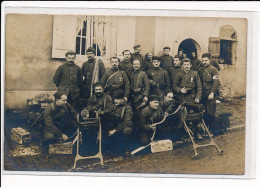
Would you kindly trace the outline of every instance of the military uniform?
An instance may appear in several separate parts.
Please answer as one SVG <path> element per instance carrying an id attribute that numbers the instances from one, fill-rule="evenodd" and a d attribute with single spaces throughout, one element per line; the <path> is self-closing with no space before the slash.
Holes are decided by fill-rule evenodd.
<path id="1" fill-rule="evenodd" d="M 168 72 L 170 80 L 171 86 L 172 87 L 173 87 L 175 76 L 176 78 L 177 73 L 181 72 L 182 70 L 181 66 L 172 66 L 174 67 L 170 67 Z"/>
<path id="2" fill-rule="evenodd" d="M 128 77 L 124 71 L 111 69 L 105 73 L 101 79 L 100 84 L 101 82 L 104 86 L 104 90 L 107 91 L 110 97 L 114 90 L 122 89 L 124 92 L 124 97 L 130 98 L 129 97 L 130 89 L 130 85 Z"/>
<path id="3" fill-rule="evenodd" d="M 220 85 L 219 77 L 217 69 L 211 65 L 205 65 L 207 66 L 202 66 L 198 71 L 202 84 L 202 98 L 201 102 L 205 107 L 206 111 L 205 118 L 206 123 L 211 123 L 215 120 L 214 119 L 216 112 L 216 96 L 218 89 Z M 211 92 L 215 93 L 214 94 L 214 96 L 213 100 L 209 100 L 208 97 Z"/>
<path id="4" fill-rule="evenodd" d="M 93 60 L 84 62 L 81 69 L 82 73 L 85 78 L 83 84 L 83 93 L 82 91 L 83 97 L 88 99 L 90 97 L 90 93 L 94 91 L 91 91 L 91 85 L 97 82 L 99 82 L 102 77 L 104 74 L 106 70 L 105 69 L 104 64 L 101 59 L 95 59 Z M 96 79 L 94 79 L 94 73 L 95 65 L 97 65 L 96 72 Z M 94 89 L 93 87 L 92 90 Z M 94 83 L 92 83 L 93 81 Z"/>
<path id="5" fill-rule="evenodd" d="M 149 126 L 153 124 L 159 122 L 163 119 L 164 115 L 164 113 L 161 107 L 160 107 L 157 109 L 153 109 L 149 106 L 147 106 L 141 111 L 139 120 L 138 125 L 139 130 L 138 130 L 140 141 L 144 144 L 150 143 L 153 132 L 153 130 Z"/>
<path id="6" fill-rule="evenodd" d="M 199 59 L 195 58 L 191 60 L 191 66 L 192 64 L 191 69 L 191 70 L 196 71 L 198 71 L 199 67 L 201 63 L 201 61 Z"/>
<path id="7" fill-rule="evenodd" d="M 132 69 L 132 63 L 130 59 L 128 62 L 124 60 L 122 62 L 121 60 L 118 67 L 120 71 L 121 70 L 125 72 L 127 75 L 129 79 L 130 77 L 128 76 L 130 76 Z"/>
<path id="8" fill-rule="evenodd" d="M 169 67 L 173 67 L 174 63 L 173 61 L 174 61 L 172 56 L 168 55 L 164 55 L 162 56 L 161 57 L 161 62 L 160 67 L 165 70 L 168 71 Z"/>
<path id="9" fill-rule="evenodd" d="M 44 121 L 45 125 L 44 132 L 44 141 L 55 141 L 61 139 L 62 139 L 62 134 L 65 134 L 69 136 L 73 134 L 74 133 L 77 126 L 77 113 L 72 107 L 69 103 L 67 103 L 63 106 L 57 106 L 55 102 L 54 102 L 49 105 L 48 105 L 44 111 Z"/>
<path id="10" fill-rule="evenodd" d="M 153 64 L 152 63 L 150 60 L 145 60 L 144 65 L 144 70 L 147 74 L 147 71 L 153 68 Z"/>
<path id="11" fill-rule="evenodd" d="M 75 109 L 75 106 L 79 103 L 80 93 L 80 89 L 82 81 L 82 75 L 80 69 L 81 68 L 73 63 L 68 63 L 68 62 L 58 67 L 53 78 L 53 80 L 59 91 L 61 91 L 65 93 L 68 97 L 68 101 Z"/>
<path id="12" fill-rule="evenodd" d="M 147 74 L 149 79 L 151 80 L 150 85 L 150 94 L 152 94 L 161 95 L 162 93 L 165 89 L 169 89 L 171 84 L 170 83 L 169 75 L 168 75 L 167 71 L 166 71 L 159 67 L 160 68 L 153 68 L 149 70 L 148 70 Z"/>
<path id="13" fill-rule="evenodd" d="M 135 59 L 138 59 L 140 62 L 141 68 L 143 71 L 144 67 L 144 63 L 142 55 L 138 53 L 133 53 L 131 57 L 131 59 L 132 63 Z"/>
<path id="14" fill-rule="evenodd" d="M 148 77 L 145 72 L 144 72 L 139 69 L 138 71 L 132 70 L 131 74 L 130 75 L 130 86 L 131 90 L 130 95 L 130 99 L 134 108 L 135 111 L 136 109 L 136 108 L 140 106 L 143 101 L 144 96 L 148 97 L 150 89 L 150 85 Z"/>
<path id="15" fill-rule="evenodd" d="M 187 73 L 183 70 L 177 74 L 174 81 L 173 87 L 174 91 L 178 94 L 178 99 L 180 103 L 187 102 L 191 103 L 195 103 L 195 98 L 201 100 L 202 94 L 202 88 L 200 78 L 197 72 L 191 70 Z M 184 88 L 188 91 L 187 92 L 186 94 L 181 93 L 181 89 Z"/>

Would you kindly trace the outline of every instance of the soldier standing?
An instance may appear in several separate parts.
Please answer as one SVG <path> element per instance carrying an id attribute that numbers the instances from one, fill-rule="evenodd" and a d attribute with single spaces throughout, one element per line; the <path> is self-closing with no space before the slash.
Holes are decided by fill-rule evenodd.
<path id="1" fill-rule="evenodd" d="M 129 97 L 130 89 L 130 85 L 128 77 L 126 73 L 125 72 L 118 69 L 120 59 L 116 57 L 112 57 L 110 60 L 110 61 L 112 68 L 104 74 L 100 81 L 104 86 L 104 90 L 111 96 L 112 93 L 116 90 L 120 89 L 124 91 L 124 98 L 125 102 L 127 102 Z"/>
<path id="2" fill-rule="evenodd" d="M 119 66 L 119 70 L 121 70 L 125 72 L 128 76 L 129 78 L 129 75 L 132 69 L 132 65 L 131 56 L 132 55 L 130 51 L 128 50 L 123 51 L 122 53 L 124 57 L 123 61 L 120 61 Z"/>
<path id="3" fill-rule="evenodd" d="M 135 113 L 142 103 L 146 103 L 148 100 L 149 93 L 150 89 L 150 85 L 148 77 L 145 72 L 141 70 L 141 65 L 139 60 L 137 59 L 136 58 L 133 62 L 133 68 L 131 72 L 129 82 L 130 80 L 130 89 L 131 87 L 130 96 L 130 101 L 132 102 L 132 106 Z"/>
<path id="4" fill-rule="evenodd" d="M 164 52 L 164 54 L 165 55 L 161 56 L 161 68 L 167 71 L 169 70 L 169 67 L 173 67 L 173 58 L 170 54 L 169 56 L 170 51 L 170 47 L 167 46 L 163 48 Z"/>
<path id="5" fill-rule="evenodd" d="M 178 55 L 181 62 L 185 57 L 185 53 L 184 55 L 183 50 L 181 47 L 178 52 Z"/>
<path id="6" fill-rule="evenodd" d="M 202 98 L 201 102 L 205 107 L 206 111 L 204 116 L 206 124 L 209 125 L 213 133 L 215 132 L 213 128 L 213 125 L 216 114 L 216 96 L 220 83 L 219 79 L 218 70 L 210 64 L 210 53 L 204 53 L 202 56 L 202 65 L 198 71 L 202 84 Z"/>
<path id="7" fill-rule="evenodd" d="M 152 94 L 161 95 L 164 90 L 168 88 L 170 88 L 170 81 L 169 77 L 168 72 L 160 68 L 160 61 L 161 61 L 160 57 L 155 56 L 154 55 L 152 59 L 153 67 L 153 68 L 149 70 L 148 70 L 147 74 L 149 79 L 150 79 L 150 94 Z"/>
<path id="8" fill-rule="evenodd" d="M 139 60 L 141 64 L 141 68 L 143 71 L 144 67 L 144 64 L 142 55 L 140 54 L 141 50 L 141 45 L 137 45 L 133 47 L 134 49 L 134 54 L 133 52 L 131 60 L 134 61 L 135 59 L 139 59 Z"/>
<path id="9" fill-rule="evenodd" d="M 145 55 L 144 68 L 145 73 L 146 72 L 151 69 L 152 69 L 153 65 L 152 64 L 152 60 L 153 54 L 150 52 L 149 52 Z"/>
<path id="10" fill-rule="evenodd" d="M 94 90 L 93 85 L 98 82 L 100 81 L 106 70 L 105 69 L 103 61 L 100 59 L 96 59 L 95 54 L 95 49 L 91 47 L 89 47 L 86 52 L 88 59 L 88 61 L 84 62 L 81 69 L 82 73 L 85 78 L 83 84 L 83 90 L 82 92 L 83 98 L 88 99 L 93 94 Z"/>
<path id="11" fill-rule="evenodd" d="M 171 86 L 173 86 L 174 80 L 176 76 L 176 74 L 182 71 L 180 57 L 177 55 L 175 55 L 173 61 L 174 59 L 174 63 L 173 67 L 170 67 L 168 73 L 169 73 L 170 83 L 171 81 Z"/>
<path id="12" fill-rule="evenodd" d="M 58 89 L 58 91 L 65 93 L 68 98 L 68 103 L 70 103 L 71 104 L 73 108 L 79 108 L 80 90 L 81 85 L 82 81 L 82 75 L 80 69 L 81 68 L 74 63 L 76 55 L 76 53 L 72 51 L 70 51 L 65 54 L 67 62 L 64 64 L 58 67 L 53 78 L 53 80 L 55 84 Z"/>
<path id="13" fill-rule="evenodd" d="M 201 62 L 198 58 L 197 60 L 197 55 L 195 51 L 194 51 L 190 54 L 192 54 L 191 62 L 192 66 L 191 65 L 191 70 L 196 71 L 198 71 L 199 67 L 201 63 Z"/>

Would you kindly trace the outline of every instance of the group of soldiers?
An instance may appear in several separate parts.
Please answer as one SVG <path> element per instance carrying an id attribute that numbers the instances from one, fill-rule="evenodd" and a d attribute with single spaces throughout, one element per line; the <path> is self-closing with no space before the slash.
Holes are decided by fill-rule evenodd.
<path id="1" fill-rule="evenodd" d="M 75 52 L 70 51 L 66 53 L 66 63 L 58 67 L 53 78 L 58 90 L 54 95 L 55 101 L 45 109 L 44 114 L 45 127 L 44 132 L 44 142 L 48 143 L 55 141 L 61 142 L 67 141 L 69 137 L 76 130 L 73 130 L 77 124 L 77 114 L 82 121 L 94 117 L 96 113 L 100 116 L 105 140 L 112 141 L 114 146 L 123 148 L 123 154 L 128 157 L 133 142 L 138 142 L 144 145 L 150 142 L 154 131 L 157 130 L 156 135 L 157 139 L 174 136 L 174 130 L 182 128 L 182 124 L 181 119 L 177 116 L 158 126 L 154 123 L 161 121 L 165 114 L 175 110 L 177 105 L 185 103 L 198 104 L 203 104 L 206 111 L 204 115 L 207 124 L 211 124 L 214 119 L 216 111 L 216 98 L 220 84 L 218 72 L 219 67 L 211 58 L 210 53 L 203 53 L 201 62 L 196 56 L 196 52 L 192 52 L 192 59 L 188 59 L 181 49 L 173 58 L 170 54 L 170 47 L 163 47 L 164 55 L 160 57 L 156 56 L 149 52 L 143 57 L 140 53 L 141 49 L 141 45 L 135 45 L 133 54 L 129 49 L 122 52 L 124 58 L 121 62 L 117 56 L 110 59 L 111 68 L 106 70 L 103 62 L 95 56 L 95 49 L 91 47 L 87 49 L 86 54 L 89 60 L 84 62 L 81 68 L 74 63 L 76 56 Z M 195 136 L 198 140 L 204 138 L 197 129 Z M 121 143 L 117 144 L 115 136 Z"/>

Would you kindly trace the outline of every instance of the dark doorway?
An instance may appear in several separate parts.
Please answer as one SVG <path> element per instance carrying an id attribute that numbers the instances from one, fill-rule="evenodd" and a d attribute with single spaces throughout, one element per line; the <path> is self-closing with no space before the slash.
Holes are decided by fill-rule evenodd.
<path id="1" fill-rule="evenodd" d="M 178 51 L 182 48 L 183 49 L 183 53 L 186 54 L 186 57 L 191 59 L 191 54 L 192 52 L 196 52 L 197 57 L 200 53 L 200 47 L 198 43 L 192 39 L 186 39 L 182 41 L 179 46 Z"/>

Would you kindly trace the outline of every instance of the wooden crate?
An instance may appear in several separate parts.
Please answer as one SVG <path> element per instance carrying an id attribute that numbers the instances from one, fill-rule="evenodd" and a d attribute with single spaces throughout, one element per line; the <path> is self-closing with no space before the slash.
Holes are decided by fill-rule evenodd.
<path id="1" fill-rule="evenodd" d="M 158 152 L 169 151 L 173 149 L 173 145 L 171 140 L 167 139 L 166 140 L 162 140 L 156 141 L 151 142 L 151 152 L 154 153 Z"/>
<path id="2" fill-rule="evenodd" d="M 73 145 L 72 142 L 64 142 L 66 143 L 54 144 L 50 144 L 49 147 L 49 154 L 72 154 L 73 149 Z"/>
<path id="3" fill-rule="evenodd" d="M 11 131 L 11 139 L 21 145 L 26 145 L 30 144 L 31 140 L 31 134 L 26 130 L 20 127 L 16 128 L 13 128 Z"/>

